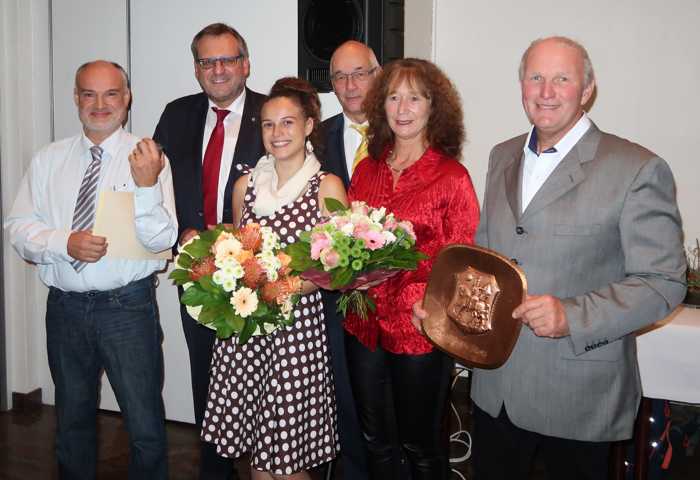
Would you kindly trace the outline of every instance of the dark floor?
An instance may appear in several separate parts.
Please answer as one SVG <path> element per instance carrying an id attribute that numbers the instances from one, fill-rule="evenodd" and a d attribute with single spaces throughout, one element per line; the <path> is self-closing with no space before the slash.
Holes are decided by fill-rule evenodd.
<path id="1" fill-rule="evenodd" d="M 53 450 L 53 439 L 55 427 L 54 409 L 50 405 L 0 413 L 0 480 L 28 480 L 57 479 Z M 120 414 L 102 412 L 98 420 L 100 461 L 98 475 L 99 480 L 121 480 L 127 478 L 128 451 L 126 434 L 123 429 Z M 168 421 L 167 431 L 168 435 L 170 478 L 175 480 L 196 479 L 198 460 L 198 431 L 193 425 Z M 700 451 L 689 457 L 685 452 L 693 447 L 693 438 L 684 446 L 679 433 L 670 467 L 664 476 L 649 477 L 654 479 L 675 480 L 700 480 Z M 467 401 L 467 380 L 460 379 L 456 384 L 453 396 L 456 408 L 463 422 L 462 428 L 469 430 L 469 407 Z M 699 411 L 689 408 L 674 407 L 674 419 L 679 426 L 689 418 L 697 417 Z M 457 473 L 452 473 L 451 480 L 471 478 L 469 460 L 452 464 Z M 455 440 L 451 444 L 451 457 L 455 461 L 467 454 L 467 447 Z M 248 480 L 247 462 L 244 457 L 237 464 L 242 479 Z M 545 478 L 540 468 L 536 468 L 530 480 L 540 480 Z M 451 432 L 456 432 L 458 428 L 456 417 L 452 413 L 450 423 Z M 351 480 L 342 478 L 342 464 L 335 480 Z M 320 472 L 314 472 L 314 480 L 320 480 L 322 476 Z M 463 434 L 459 439 L 468 440 Z"/>

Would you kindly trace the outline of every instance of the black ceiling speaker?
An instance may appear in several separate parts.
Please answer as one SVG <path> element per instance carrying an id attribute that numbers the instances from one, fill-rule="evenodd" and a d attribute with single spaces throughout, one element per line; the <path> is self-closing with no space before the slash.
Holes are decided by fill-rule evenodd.
<path id="1" fill-rule="evenodd" d="M 368 44 L 374 51 L 381 65 L 398 58 L 403 58 L 404 42 L 404 0 L 298 0 L 299 9 L 298 20 L 298 50 L 299 76 L 311 82 L 319 92 L 328 92 L 332 90 L 329 71 L 331 55 L 339 45 L 348 40 L 355 40 Z"/>

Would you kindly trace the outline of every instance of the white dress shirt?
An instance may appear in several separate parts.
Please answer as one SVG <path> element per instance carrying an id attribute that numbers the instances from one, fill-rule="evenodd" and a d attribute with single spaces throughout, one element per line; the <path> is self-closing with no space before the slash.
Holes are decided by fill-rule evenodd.
<path id="1" fill-rule="evenodd" d="M 220 166 L 219 177 L 217 192 L 217 221 L 219 224 L 222 220 L 225 191 L 233 161 L 233 158 L 240 130 L 245 99 L 245 88 L 242 93 L 228 106 L 223 108 L 219 107 L 210 100 L 205 123 L 202 146 L 202 162 L 204 161 L 204 157 L 208 143 L 217 121 L 217 116 L 212 108 L 214 107 L 231 111 L 224 119 L 224 127 L 225 131 L 224 142 Z"/>
<path id="2" fill-rule="evenodd" d="M 20 185 L 17 197 L 4 226 L 16 251 L 25 259 L 38 265 L 40 278 L 44 284 L 68 291 L 111 290 L 141 279 L 165 267 L 165 260 L 130 260 L 105 257 L 94 263 L 90 263 L 78 274 L 69 262 L 74 259 L 67 254 L 67 242 L 70 235 L 77 196 L 86 170 L 92 159 L 90 149 L 94 144 L 82 134 L 47 145 L 36 153 Z M 145 188 L 136 187 L 131 175 L 128 157 L 140 139 L 120 128 L 100 144 L 103 150 L 98 191 L 134 191 L 134 198 L 136 235 L 141 244 L 152 253 L 169 249 L 176 241 L 178 229 L 175 210 L 170 166 L 167 160 L 156 185 Z"/>
<path id="3" fill-rule="evenodd" d="M 526 140 L 524 148 L 524 158 L 521 194 L 521 211 L 524 212 L 532 199 L 558 165 L 588 130 L 592 124 L 590 120 L 585 113 L 557 144 L 545 151 L 537 155 L 537 141 L 535 127 L 532 128 Z"/>
<path id="4" fill-rule="evenodd" d="M 368 122 L 366 121 L 361 124 L 357 124 L 344 114 L 343 113 L 344 121 L 344 150 L 347 170 L 349 179 L 352 177 L 352 168 L 356 152 L 362 141 L 362 136 L 358 131 L 351 127 L 352 124 L 367 126 Z"/>

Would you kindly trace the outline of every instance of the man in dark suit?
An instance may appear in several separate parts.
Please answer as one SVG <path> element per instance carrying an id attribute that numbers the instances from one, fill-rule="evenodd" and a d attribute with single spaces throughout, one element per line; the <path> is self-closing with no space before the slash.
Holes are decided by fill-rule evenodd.
<path id="1" fill-rule="evenodd" d="M 331 58 L 330 71 L 334 91 L 344 111 L 324 121 L 321 126 L 325 136 L 325 147 L 322 158 L 323 169 L 340 177 L 348 189 L 354 166 L 367 155 L 365 134 L 368 122 L 362 104 L 377 74 L 381 69 L 374 53 L 370 48 L 360 42 L 348 41 L 338 47 Z M 342 461 L 344 478 L 359 480 L 368 478 L 365 445 L 354 404 L 345 353 L 345 340 L 342 318 L 336 311 L 337 293 L 324 291 L 323 295 L 334 375 Z"/>
<path id="2" fill-rule="evenodd" d="M 334 91 L 343 109 L 342 113 L 329 118 L 322 123 L 322 130 L 326 137 L 325 149 L 323 153 L 323 166 L 324 170 L 335 174 L 341 178 L 347 188 L 349 186 L 354 164 L 358 163 L 366 154 L 366 140 L 363 145 L 363 131 L 366 131 L 367 119 L 362 104 L 376 76 L 381 70 L 374 53 L 371 48 L 357 41 L 347 41 L 338 47 L 331 58 L 330 73 Z"/>
<path id="3" fill-rule="evenodd" d="M 154 133 L 154 138 L 163 148 L 171 162 L 177 214 L 179 226 L 179 243 L 183 244 L 199 231 L 212 224 L 232 222 L 232 187 L 240 174 L 236 164 L 254 165 L 264 152 L 259 123 L 260 109 L 265 97 L 245 87 L 250 70 L 248 49 L 245 41 L 237 31 L 225 24 L 216 23 L 207 26 L 194 36 L 191 46 L 194 62 L 195 75 L 204 92 L 175 99 L 166 106 Z M 201 425 L 205 408 L 209 379 L 209 369 L 215 332 L 198 324 L 181 305 L 182 324 L 190 356 L 193 400 L 196 425 Z M 213 445 L 202 443 L 199 478 L 235 478 L 231 462 L 217 455 Z"/>

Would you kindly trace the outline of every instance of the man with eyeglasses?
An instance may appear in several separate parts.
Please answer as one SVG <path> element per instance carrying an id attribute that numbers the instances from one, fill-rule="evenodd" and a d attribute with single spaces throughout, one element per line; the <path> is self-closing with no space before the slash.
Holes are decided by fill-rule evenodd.
<path id="1" fill-rule="evenodd" d="M 322 122 L 322 130 L 325 136 L 324 169 L 340 177 L 347 189 L 355 166 L 367 156 L 367 143 L 366 134 L 368 125 L 366 115 L 363 109 L 363 102 L 381 68 L 372 49 L 362 43 L 350 40 L 340 45 L 333 53 L 330 64 L 330 73 L 334 91 L 343 109 L 341 113 Z M 345 352 L 345 334 L 342 325 L 342 318 L 336 311 L 335 303 L 338 297 L 336 293 L 324 291 L 323 295 L 326 316 L 328 336 L 334 374 L 342 462 L 344 477 L 361 480 L 368 478 L 365 445 L 356 412 L 350 384 Z"/>
<path id="2" fill-rule="evenodd" d="M 340 45 L 331 56 L 330 73 L 334 91 L 342 107 L 343 112 L 324 121 L 322 127 L 326 137 L 326 148 L 324 168 L 340 177 L 347 188 L 355 166 L 367 155 L 366 131 L 368 126 L 366 116 L 362 105 L 366 95 L 370 89 L 376 76 L 381 70 L 373 50 L 360 42 L 352 40 Z"/>
<path id="3" fill-rule="evenodd" d="M 199 231 L 218 223 L 232 223 L 232 186 L 240 175 L 237 164 L 255 165 L 264 152 L 259 123 L 259 112 L 265 97 L 247 88 L 246 83 L 250 70 L 248 49 L 245 40 L 236 30 L 223 23 L 215 23 L 205 27 L 195 35 L 191 44 L 195 74 L 203 92 L 177 99 L 167 105 L 155 130 L 154 139 L 163 147 L 171 162 L 179 228 L 179 243 L 184 244 Z M 209 380 L 209 369 L 215 336 L 213 331 L 199 324 L 187 314 L 185 308 L 181 306 L 183 328 L 189 352 L 195 420 L 197 425 L 201 425 L 205 409 Z M 231 460 L 217 456 L 214 445 L 201 442 L 200 479 L 228 479 L 237 477 Z"/>

